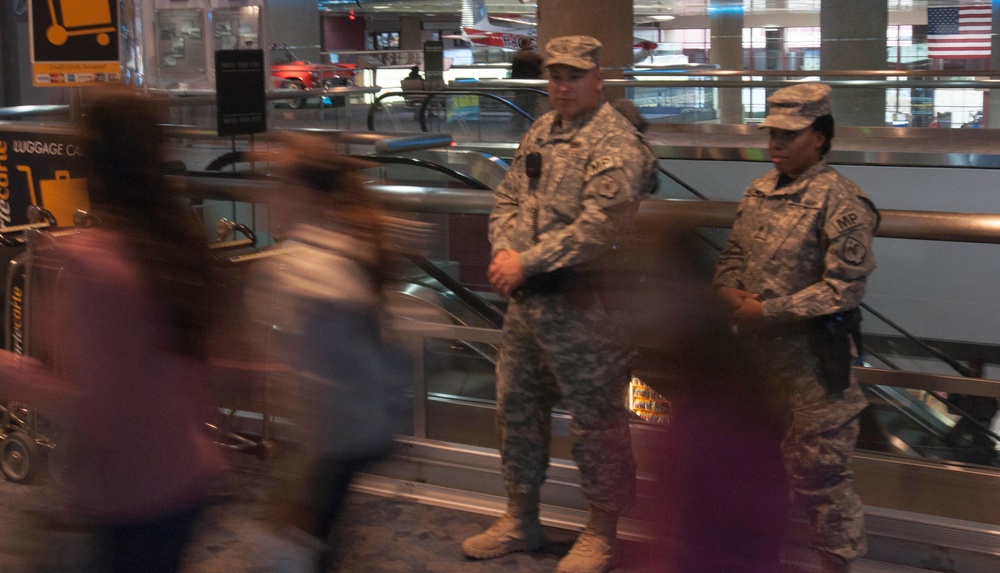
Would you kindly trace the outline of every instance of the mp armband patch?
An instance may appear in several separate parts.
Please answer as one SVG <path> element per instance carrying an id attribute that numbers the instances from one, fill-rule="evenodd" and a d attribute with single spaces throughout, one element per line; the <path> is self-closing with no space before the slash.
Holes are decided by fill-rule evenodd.
<path id="1" fill-rule="evenodd" d="M 585 176 L 588 180 L 605 171 L 616 168 L 622 168 L 624 163 L 621 157 L 609 156 L 604 156 L 593 161 L 587 165 Z"/>
<path id="2" fill-rule="evenodd" d="M 862 224 L 866 221 L 865 217 L 858 211 L 850 211 L 840 215 L 832 220 L 832 226 L 835 231 L 834 236 L 839 235 Z"/>

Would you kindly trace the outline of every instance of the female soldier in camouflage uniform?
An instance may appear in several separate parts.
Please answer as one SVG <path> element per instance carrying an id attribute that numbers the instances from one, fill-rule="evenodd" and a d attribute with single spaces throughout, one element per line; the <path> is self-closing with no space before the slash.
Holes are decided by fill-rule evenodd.
<path id="1" fill-rule="evenodd" d="M 875 262 L 871 252 L 872 237 L 878 223 L 878 211 L 859 187 L 827 165 L 823 158 L 828 151 L 833 134 L 829 86 L 813 83 L 781 89 L 768 98 L 769 112 L 761 127 L 770 127 L 769 150 L 775 169 L 751 183 L 741 201 L 727 247 L 718 262 L 714 279 L 719 294 L 731 309 L 741 336 L 761 359 L 764 377 L 776 386 L 782 397 L 789 426 L 781 447 L 794 498 L 807 510 L 813 530 L 813 546 L 820 552 L 824 573 L 848 572 L 850 563 L 866 551 L 862 503 L 853 489 L 850 462 L 859 432 L 858 416 L 867 402 L 849 368 L 855 347 L 859 306 Z"/>

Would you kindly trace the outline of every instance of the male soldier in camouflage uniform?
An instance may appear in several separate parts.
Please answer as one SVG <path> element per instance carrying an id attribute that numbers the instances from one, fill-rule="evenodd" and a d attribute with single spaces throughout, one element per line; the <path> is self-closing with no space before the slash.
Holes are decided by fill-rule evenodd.
<path id="1" fill-rule="evenodd" d="M 784 400 L 789 426 L 781 447 L 791 486 L 798 502 L 806 508 L 813 528 L 813 545 L 820 553 L 824 573 L 847 572 L 852 561 L 866 552 L 862 503 L 853 489 L 850 462 L 859 432 L 859 415 L 867 402 L 850 370 L 852 356 L 856 356 L 858 310 L 869 276 L 876 267 L 870 244 L 880 216 L 869 198 L 856 184 L 836 172 L 823 160 L 833 135 L 829 85 L 813 83 L 781 89 L 768 98 L 769 112 L 761 126 L 770 128 L 769 150 L 775 169 L 751 183 L 739 205 L 730 239 L 716 266 L 715 281 L 719 294 L 732 309 L 739 332 L 761 360 L 764 377 L 774 383 Z"/>
<path id="2" fill-rule="evenodd" d="M 616 534 L 618 516 L 635 498 L 635 463 L 632 455 L 625 395 L 633 353 L 598 298 L 595 286 L 585 271 L 598 266 L 597 257 L 617 253 L 616 245 L 630 235 L 639 201 L 656 187 L 656 159 L 633 126 L 602 99 L 603 82 L 599 62 L 601 43 L 588 36 L 554 38 L 546 45 L 549 96 L 554 110 L 539 118 L 521 140 L 509 173 L 498 190 L 488 229 L 494 255 L 487 274 L 495 291 L 512 299 L 505 318 L 497 374 L 498 430 L 505 485 L 509 497 L 508 510 L 492 527 L 462 543 L 467 556 L 484 560 L 513 552 L 540 549 L 545 543 L 539 517 L 539 493 L 549 461 L 550 411 L 559 401 L 572 414 L 573 455 L 582 475 L 582 492 L 591 507 L 589 522 L 571 551 L 558 565 L 557 572 L 607 572 L 619 559 Z"/>

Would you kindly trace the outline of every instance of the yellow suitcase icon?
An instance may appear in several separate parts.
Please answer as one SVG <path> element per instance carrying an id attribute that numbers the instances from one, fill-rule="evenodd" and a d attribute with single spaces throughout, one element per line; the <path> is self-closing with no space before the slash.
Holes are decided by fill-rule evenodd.
<path id="1" fill-rule="evenodd" d="M 82 178 L 71 178 L 68 170 L 56 170 L 55 179 L 39 180 L 40 194 L 40 205 L 53 214 L 60 226 L 69 226 L 73 224 L 73 215 L 78 210 L 89 211 L 90 207 L 86 179 Z"/>
<path id="2" fill-rule="evenodd" d="M 18 165 L 17 170 L 25 173 L 29 194 L 30 204 L 43 207 L 55 217 L 57 224 L 65 227 L 73 225 L 73 216 L 77 210 L 90 211 L 89 195 L 85 178 L 72 179 L 68 170 L 55 170 L 55 179 L 39 180 L 40 196 L 36 195 L 33 174 L 30 166 Z"/>

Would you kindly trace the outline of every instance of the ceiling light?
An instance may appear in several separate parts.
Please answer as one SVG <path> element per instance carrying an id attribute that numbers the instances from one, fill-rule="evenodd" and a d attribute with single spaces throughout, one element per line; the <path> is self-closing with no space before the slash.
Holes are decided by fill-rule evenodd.
<path id="1" fill-rule="evenodd" d="M 671 15 L 655 15 L 651 17 L 653 20 L 660 21 L 669 21 L 675 19 L 675 17 Z"/>

